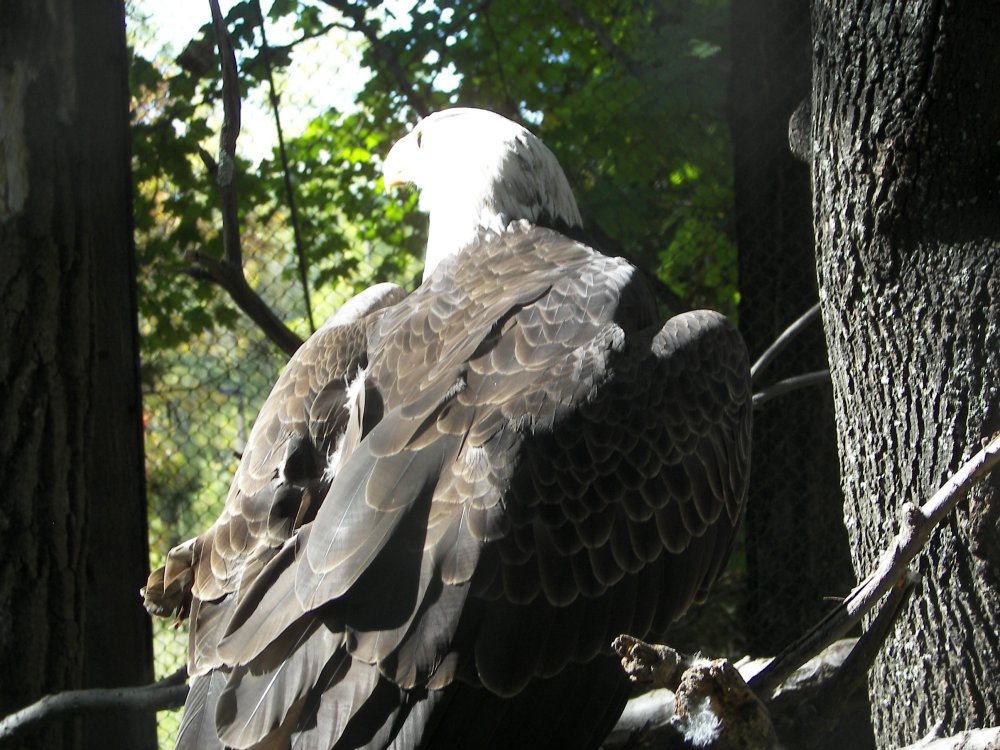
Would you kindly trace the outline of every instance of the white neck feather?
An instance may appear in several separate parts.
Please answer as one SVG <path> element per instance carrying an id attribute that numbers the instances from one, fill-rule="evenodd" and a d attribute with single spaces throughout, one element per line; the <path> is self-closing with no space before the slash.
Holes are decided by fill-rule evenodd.
<path id="1" fill-rule="evenodd" d="M 569 227 L 580 227 L 582 223 L 571 189 L 555 157 L 539 139 L 522 127 L 492 112 L 459 108 L 429 116 L 405 138 L 394 146 L 387 161 L 396 163 L 389 170 L 395 179 L 402 177 L 420 188 L 420 206 L 430 217 L 424 275 L 425 281 L 443 259 L 467 248 L 483 230 L 502 233 L 512 221 L 522 220 L 535 223 L 544 217 L 565 223 Z"/>
<path id="2" fill-rule="evenodd" d="M 487 230 L 500 234 L 509 222 L 507 218 L 485 206 L 480 206 L 479 211 L 456 211 L 453 204 L 429 212 L 428 241 L 426 251 L 423 277 L 425 281 L 440 262 L 471 244 L 482 231 Z M 470 222 L 469 217 L 475 219 Z"/>

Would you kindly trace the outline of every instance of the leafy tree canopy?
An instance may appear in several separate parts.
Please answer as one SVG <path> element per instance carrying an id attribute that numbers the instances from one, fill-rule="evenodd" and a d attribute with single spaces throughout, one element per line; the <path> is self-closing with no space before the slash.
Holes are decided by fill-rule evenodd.
<path id="1" fill-rule="evenodd" d="M 349 106 L 325 109 L 284 136 L 290 180 L 297 208 L 306 287 L 316 300 L 317 320 L 306 320 L 305 295 L 291 227 L 285 175 L 277 149 L 257 164 L 239 159 L 237 181 L 247 279 L 302 337 L 350 293 L 381 279 L 412 285 L 418 280 L 425 222 L 415 211 L 415 200 L 384 196 L 377 182 L 381 160 L 395 138 L 422 115 L 453 104 L 487 107 L 521 121 L 539 133 L 564 165 L 595 243 L 607 252 L 622 254 L 659 277 L 690 302 L 732 311 L 736 299 L 733 245 L 729 225 L 731 186 L 723 99 L 728 15 L 722 0 L 613 2 L 578 0 L 539 3 L 531 0 L 378 2 L 276 0 L 261 14 L 257 0 L 233 4 L 226 18 L 237 54 L 244 100 L 267 102 L 273 79 L 281 118 L 292 120 L 296 104 L 345 75 L 339 61 L 317 59 L 308 78 L 292 73 L 317 50 L 313 40 L 346 32 L 349 54 L 359 49 L 363 82 Z M 134 56 L 130 79 L 135 98 L 134 147 L 142 315 L 147 348 L 172 348 L 207 328 L 250 326 L 220 289 L 189 275 L 188 250 L 221 255 L 221 223 L 217 192 L 200 150 L 214 154 L 221 109 L 221 82 L 211 23 L 206 23 L 174 62 Z"/>

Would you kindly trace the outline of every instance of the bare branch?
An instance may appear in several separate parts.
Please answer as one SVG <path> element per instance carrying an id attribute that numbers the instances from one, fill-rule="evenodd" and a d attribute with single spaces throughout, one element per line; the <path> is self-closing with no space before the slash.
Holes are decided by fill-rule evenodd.
<path id="1" fill-rule="evenodd" d="M 988 475 L 1000 462 L 1000 432 L 966 463 L 922 506 L 904 505 L 902 527 L 883 555 L 875 571 L 840 604 L 802 638 L 761 668 L 757 662 L 743 664 L 740 670 L 750 688 L 766 703 L 775 728 L 783 739 L 805 739 L 803 746 L 810 746 L 808 739 L 827 735 L 836 724 L 847 701 L 864 688 L 870 666 L 897 619 L 916 581 L 907 567 L 929 539 L 934 529 L 974 484 Z M 686 656 L 667 647 L 650 645 L 630 638 L 618 638 L 615 643 L 628 673 L 664 686 L 630 703 L 608 741 L 608 746 L 676 748 L 743 746 L 707 743 L 694 744 L 686 734 L 680 691 L 686 683 L 695 697 L 712 690 L 716 696 L 733 690 L 739 705 L 746 707 L 741 690 L 728 671 L 705 667 L 706 659 Z M 888 592 L 878 615 L 858 641 L 834 641 L 858 622 Z M 730 712 L 739 730 L 757 733 L 765 728 L 755 708 L 749 725 L 738 712 Z M 724 703 L 709 706 L 718 721 L 721 738 L 727 713 Z M 941 750 L 961 746 L 957 744 L 940 744 Z M 677 694 L 669 689 L 680 681 Z"/>
<path id="2" fill-rule="evenodd" d="M 409 79 L 393 49 L 381 39 L 377 29 L 367 21 L 364 7 L 352 4 L 349 0 L 323 0 L 324 3 L 333 8 L 350 20 L 353 25 L 353 29 L 363 34 L 376 55 L 384 64 L 401 92 L 414 110 L 422 117 L 429 115 L 431 111 L 425 100 L 417 91 Z"/>
<path id="3" fill-rule="evenodd" d="M 602 748 L 629 748 L 633 750 L 640 746 L 636 738 L 644 737 L 667 725 L 676 712 L 676 700 L 674 691 L 666 688 L 658 688 L 642 694 L 628 701 L 614 728 L 602 744 Z"/>
<path id="4" fill-rule="evenodd" d="M 107 688 L 72 690 L 44 697 L 35 703 L 0 719 L 0 745 L 10 742 L 34 726 L 66 716 L 99 711 L 134 711 L 151 712 L 177 708 L 183 705 L 188 689 L 186 682 L 186 669 L 182 669 L 151 685 L 129 688 Z"/>
<path id="5" fill-rule="evenodd" d="M 332 29 L 339 28 L 350 31 L 351 29 L 344 24 L 333 22 L 324 25 L 312 32 L 304 33 L 287 44 L 269 47 L 272 52 L 286 54 L 293 50 L 296 46 L 310 40 L 324 36 L 329 33 Z M 243 69 L 246 69 L 246 64 Z"/>
<path id="6" fill-rule="evenodd" d="M 208 278 L 226 291 L 237 305 L 256 323 L 270 340 L 289 355 L 293 354 L 302 344 L 302 340 L 284 324 L 267 304 L 249 285 L 243 273 L 242 267 L 233 267 L 230 263 L 216 259 L 196 251 L 190 251 L 184 257 L 196 266 L 188 272 L 195 278 Z"/>
<path id="7" fill-rule="evenodd" d="M 696 748 L 771 748 L 776 745 L 773 726 L 766 707 L 747 685 L 744 674 L 727 660 L 715 660 L 681 654 L 668 647 L 651 645 L 629 638 L 624 642 L 619 637 L 615 645 L 626 664 L 631 664 L 644 679 L 652 677 L 658 685 L 662 680 L 674 688 L 663 687 L 629 702 L 618 723 L 605 742 L 605 747 L 654 748 L 661 750 L 692 750 Z"/>
<path id="8" fill-rule="evenodd" d="M 866 629 L 844 661 L 841 669 L 827 690 L 828 696 L 839 695 L 849 695 L 857 688 L 867 688 L 867 674 L 886 640 L 893 630 L 907 602 L 918 584 L 919 576 L 905 569 L 902 577 L 891 589 L 883 601 L 878 613 Z M 831 699 L 827 704 L 834 705 Z"/>
<path id="9" fill-rule="evenodd" d="M 906 573 L 908 565 L 924 547 L 936 527 L 973 485 L 989 474 L 1000 462 L 1000 433 L 998 433 L 974 456 L 965 463 L 934 495 L 927 503 L 919 507 L 909 503 L 903 504 L 900 530 L 882 555 L 874 571 L 812 629 L 787 649 L 749 682 L 759 695 L 769 695 L 789 672 L 811 655 L 842 636 L 862 618 Z"/>
<path id="10" fill-rule="evenodd" d="M 752 398 L 752 404 L 755 409 L 761 408 L 767 402 L 781 395 L 803 388 L 830 382 L 830 373 L 829 368 L 784 379 L 754 394 Z"/>
<path id="11" fill-rule="evenodd" d="M 858 716 L 868 714 L 868 674 L 875 659 L 899 618 L 910 595 L 916 586 L 917 576 L 909 575 L 893 588 L 883 601 L 878 614 L 836 667 L 807 690 L 799 683 L 804 673 L 809 671 L 801 667 L 780 678 L 780 686 L 769 699 L 766 693 L 759 693 L 764 698 L 779 736 L 791 747 L 812 747 L 822 744 L 822 739 L 843 733 L 845 727 L 856 724 Z M 845 641 L 837 641 L 833 646 L 825 648 L 821 653 L 829 653 L 830 649 Z M 816 662 L 815 656 L 807 664 Z"/>
<path id="12" fill-rule="evenodd" d="M 235 180 L 235 149 L 240 129 L 240 95 L 234 51 L 217 0 L 209 0 L 220 57 L 223 76 L 224 121 L 220 134 L 219 160 L 215 160 L 203 149 L 199 149 L 199 155 L 219 189 L 222 206 L 223 259 L 219 260 L 196 251 L 190 251 L 184 257 L 195 266 L 187 271 L 193 278 L 212 281 L 227 291 L 235 303 L 259 326 L 270 340 L 290 355 L 301 346 L 302 340 L 283 323 L 274 312 L 249 285 L 244 276 Z"/>
<path id="13" fill-rule="evenodd" d="M 612 647 L 621 659 L 624 670 L 633 682 L 650 683 L 658 688 L 675 690 L 680 683 L 683 672 L 698 663 L 708 661 L 698 655 L 683 654 L 666 645 L 650 644 L 628 635 L 623 634 L 616 637 L 612 643 Z"/>
<path id="14" fill-rule="evenodd" d="M 819 744 L 819 740 L 838 733 L 868 711 L 865 688 L 869 646 L 881 643 L 889 626 L 871 627 L 861 639 L 847 638 L 835 642 L 807 661 L 784 680 L 774 698 L 764 703 L 780 742 L 792 747 L 810 747 Z M 660 687 L 629 700 L 620 718 L 603 744 L 608 748 L 628 748 L 632 750 L 686 750 L 735 746 L 725 744 L 720 727 L 719 736 L 711 742 L 703 736 L 695 743 L 684 729 L 684 720 L 677 717 L 677 691 L 684 682 L 683 675 L 671 673 L 671 665 L 684 663 L 684 672 L 693 667 L 702 670 L 713 662 L 703 657 L 680 654 L 666 647 L 639 642 L 622 656 L 627 672 L 637 671 L 641 674 L 665 673 L 670 687 Z M 744 658 L 732 664 L 747 683 L 772 660 Z M 711 712 L 720 722 L 745 720 L 711 703 L 702 709 L 703 713 Z M 888 606 L 878 616 L 887 622 L 895 617 L 901 608 Z M 747 688 L 730 679 L 738 694 L 745 694 Z M 658 661 L 666 649 L 665 664 Z"/>
<path id="15" fill-rule="evenodd" d="M 224 117 L 220 135 L 218 167 L 215 176 L 222 200 L 224 257 L 229 264 L 242 268 L 242 260 L 235 180 L 235 149 L 241 126 L 239 83 L 234 50 L 219 7 L 218 0 L 209 0 L 222 72 Z"/>
<path id="16" fill-rule="evenodd" d="M 751 367 L 751 377 L 754 382 L 759 375 L 793 339 L 805 329 L 812 322 L 819 317 L 820 309 L 820 304 L 816 303 L 784 330 Z"/>

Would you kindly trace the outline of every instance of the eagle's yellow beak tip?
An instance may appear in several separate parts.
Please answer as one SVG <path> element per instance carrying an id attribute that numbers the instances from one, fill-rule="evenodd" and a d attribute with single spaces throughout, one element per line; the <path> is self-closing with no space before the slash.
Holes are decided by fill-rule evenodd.
<path id="1" fill-rule="evenodd" d="M 382 172 L 384 186 L 387 193 L 391 192 L 393 189 L 413 182 L 412 175 L 415 153 L 415 148 L 412 133 L 396 142 L 385 157 Z"/>
<path id="2" fill-rule="evenodd" d="M 391 193 L 394 189 L 406 184 L 409 182 L 397 174 L 396 175 L 384 174 L 383 177 L 384 189 L 387 194 Z"/>

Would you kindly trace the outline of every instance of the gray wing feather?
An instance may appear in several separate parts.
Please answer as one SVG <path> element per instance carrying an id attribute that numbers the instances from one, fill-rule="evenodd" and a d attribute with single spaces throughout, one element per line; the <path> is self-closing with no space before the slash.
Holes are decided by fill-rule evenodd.
<path id="1" fill-rule="evenodd" d="M 175 743 L 175 750 L 223 750 L 223 745 L 218 736 L 215 724 L 215 710 L 220 695 L 226 683 L 227 676 L 222 671 L 213 671 L 206 674 L 193 676 L 190 682 L 190 688 L 185 703 L 183 716 Z"/>
<path id="2" fill-rule="evenodd" d="M 342 646 L 343 634 L 333 632 L 316 621 L 304 627 L 285 643 L 279 644 L 279 653 L 269 655 L 268 660 L 275 666 L 267 671 L 242 667 L 235 667 L 220 697 L 216 717 L 219 736 L 227 746 L 242 748 L 251 746 L 283 724 L 290 708 L 300 701 L 306 701 L 319 682 L 324 671 L 337 668 L 340 663 L 349 660 Z M 248 705 L 251 710 L 238 710 Z"/>
<path id="3" fill-rule="evenodd" d="M 347 425 L 346 394 L 348 381 L 366 360 L 367 334 L 375 314 L 402 299 L 404 292 L 393 284 L 379 284 L 358 295 L 340 309 L 295 354 L 276 383 L 254 426 L 219 520 L 203 534 L 169 552 L 166 566 L 152 574 L 143 592 L 147 608 L 157 614 L 193 615 L 189 669 L 193 675 L 220 664 L 215 647 L 241 590 L 247 588 L 283 544 L 313 513 L 329 480 L 327 461 Z"/>
<path id="4" fill-rule="evenodd" d="M 642 636 L 673 621 L 710 584 L 724 564 L 745 499 L 749 454 L 750 406 L 746 352 L 738 335 L 723 317 L 700 311 L 657 325 L 652 297 L 625 262 L 605 257 L 555 233 L 518 225 L 441 265 L 417 292 L 379 317 L 367 331 L 368 362 L 356 435 L 336 477 L 317 492 L 318 511 L 275 545 L 236 606 L 218 651 L 234 671 L 224 699 L 226 737 L 246 745 L 290 732 L 296 747 L 333 746 L 337 740 L 373 748 L 420 736 L 432 713 L 465 703 L 452 698 L 470 682 L 513 700 L 534 681 L 607 653 L 611 637 L 623 631 Z"/>

